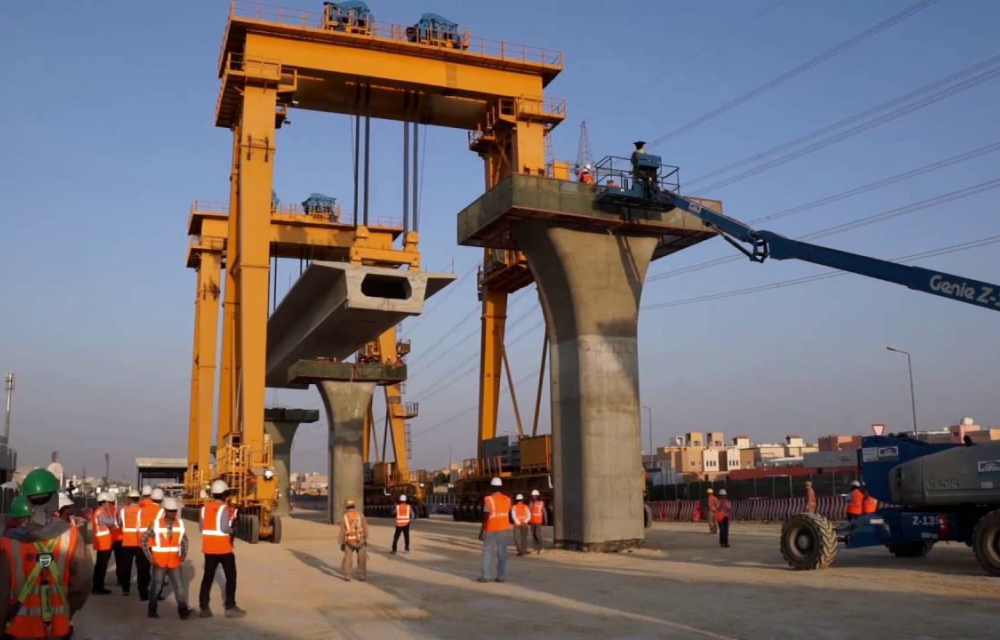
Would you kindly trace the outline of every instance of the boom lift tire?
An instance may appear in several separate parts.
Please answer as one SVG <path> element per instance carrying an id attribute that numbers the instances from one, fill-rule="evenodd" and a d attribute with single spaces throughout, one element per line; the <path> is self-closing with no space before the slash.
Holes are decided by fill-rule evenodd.
<path id="1" fill-rule="evenodd" d="M 976 558 L 985 571 L 993 576 L 1000 576 L 1000 509 L 985 514 L 978 522 L 973 530 L 972 547 Z"/>
<path id="2" fill-rule="evenodd" d="M 801 513 L 788 518 L 782 526 L 780 545 L 782 555 L 788 564 L 795 570 L 813 570 L 824 569 L 830 566 L 836 556 L 838 548 L 838 540 L 835 530 L 828 520 L 819 514 L 809 513 Z"/>
<path id="3" fill-rule="evenodd" d="M 274 544 L 280 544 L 282 536 L 282 518 L 279 516 L 274 516 L 272 519 L 272 535 L 269 541 Z"/>
<path id="4" fill-rule="evenodd" d="M 890 544 L 886 545 L 887 549 L 896 557 L 901 558 L 921 558 L 926 556 L 934 545 L 934 541 L 916 541 L 912 542 Z"/>

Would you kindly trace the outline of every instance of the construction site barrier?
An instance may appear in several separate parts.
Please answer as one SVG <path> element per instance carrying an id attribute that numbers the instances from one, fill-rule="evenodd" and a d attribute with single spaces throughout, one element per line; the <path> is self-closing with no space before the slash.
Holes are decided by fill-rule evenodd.
<path id="1" fill-rule="evenodd" d="M 806 498 L 764 498 L 760 499 L 739 499 L 730 501 L 731 507 L 730 518 L 734 521 L 772 522 L 782 522 L 789 517 L 805 511 L 806 505 Z M 654 520 L 661 521 L 695 522 L 699 501 L 681 500 L 668 500 L 648 503 L 653 514 Z M 846 520 L 846 502 L 842 497 L 818 497 L 817 512 L 829 520 L 836 521 Z M 880 505 L 885 508 L 890 505 Z"/>

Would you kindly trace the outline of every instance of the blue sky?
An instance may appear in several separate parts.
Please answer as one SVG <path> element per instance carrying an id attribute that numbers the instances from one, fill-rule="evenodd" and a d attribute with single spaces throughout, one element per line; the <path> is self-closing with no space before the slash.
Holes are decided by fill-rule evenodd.
<path id="1" fill-rule="evenodd" d="M 217 59 L 228 3 L 188 1 L 170 4 L 107 2 L 68 12 L 62 2 L 11 3 L 0 26 L 0 81 L 8 88 L 0 107 L 0 127 L 8 151 L 0 157 L 0 368 L 18 372 L 12 440 L 24 463 L 44 463 L 55 449 L 71 472 L 101 468 L 103 451 L 111 452 L 114 475 L 131 474 L 136 455 L 184 455 L 186 438 L 194 273 L 184 269 L 186 216 L 193 199 L 226 200 L 230 133 L 213 127 Z M 969 414 L 982 424 L 1000 426 L 1000 402 L 996 393 L 1000 356 L 995 314 L 853 275 L 761 293 L 641 312 L 640 325 L 641 398 L 652 410 L 655 445 L 687 430 L 712 429 L 773 441 L 788 433 L 863 432 L 872 421 L 903 429 L 911 422 L 905 360 L 883 348 L 893 342 L 913 352 L 920 427 L 941 427 Z M 553 139 L 555 156 L 575 159 L 579 124 L 586 119 L 595 156 L 627 153 L 634 138 L 655 139 L 723 105 L 909 6 L 912 2 L 673 1 L 669 2 L 473 3 L 442 0 L 427 6 L 386 0 L 370 3 L 378 19 L 407 24 L 429 9 L 466 25 L 481 36 L 565 50 L 567 67 L 548 92 L 568 100 L 570 114 Z M 756 175 L 702 192 L 719 178 L 697 178 L 856 114 L 1000 53 L 996 37 L 1000 6 L 990 0 L 938 2 L 835 57 L 654 149 L 680 170 L 686 193 L 721 198 L 726 212 L 745 221 L 838 193 L 1000 141 L 1000 80 L 989 81 Z M 472 455 L 475 441 L 475 375 L 459 375 L 478 358 L 475 330 L 478 323 L 473 276 L 419 320 L 405 323 L 403 333 L 414 341 L 408 396 L 421 402 L 422 416 L 413 422 L 415 464 L 430 467 Z M 465 131 L 433 129 L 427 133 L 421 232 L 426 268 L 469 272 L 480 251 L 455 245 L 455 213 L 483 191 L 481 161 L 465 147 Z M 993 189 L 822 239 L 829 245 L 889 259 L 1000 234 L 1000 190 Z M 350 141 L 347 117 L 295 112 L 279 134 L 275 187 L 282 200 L 295 203 L 316 190 L 350 200 Z M 999 151 L 762 225 L 789 235 L 801 235 L 998 178 Z M 796 278 L 823 270 L 804 264 L 736 262 L 648 283 L 642 304 L 669 302 Z M 509 350 L 523 410 L 531 405 L 542 334 L 534 289 L 512 302 Z M 399 215 L 399 123 L 374 124 L 373 213 Z M 1000 281 L 1000 244 L 928 259 L 920 264 L 987 281 Z M 325 428 L 304 426 L 294 449 L 294 469 L 324 469 Z M 714 240 L 654 264 L 651 275 L 731 254 L 731 247 Z M 268 393 L 273 403 L 320 408 L 317 393 Z M 286 289 L 297 264 L 280 264 L 279 289 Z M 515 428 L 506 402 L 500 429 Z M 320 2 L 289 1 L 292 6 L 318 10 Z"/>

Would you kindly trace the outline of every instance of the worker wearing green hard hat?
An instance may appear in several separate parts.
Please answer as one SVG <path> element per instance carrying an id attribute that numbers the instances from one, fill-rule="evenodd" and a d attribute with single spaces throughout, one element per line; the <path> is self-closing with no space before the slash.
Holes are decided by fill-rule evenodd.
<path id="1" fill-rule="evenodd" d="M 24 494 L 18 494 L 12 501 L 8 511 L 5 528 L 9 529 L 18 527 L 25 523 L 31 517 L 32 511 L 30 503 Z"/>

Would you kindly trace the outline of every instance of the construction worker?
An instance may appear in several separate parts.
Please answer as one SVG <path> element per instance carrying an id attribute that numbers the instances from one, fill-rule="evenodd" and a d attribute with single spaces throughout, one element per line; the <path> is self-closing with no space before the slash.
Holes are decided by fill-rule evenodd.
<path id="1" fill-rule="evenodd" d="M 595 184 L 595 180 L 592 173 L 592 168 L 590 164 L 587 164 L 578 170 L 578 179 L 580 183 L 591 185 Z"/>
<path id="2" fill-rule="evenodd" d="M 727 492 L 724 488 L 719 491 L 719 501 L 716 513 L 714 518 L 718 523 L 719 543 L 722 548 L 729 548 L 729 532 L 731 505 L 727 496 Z"/>
<path id="3" fill-rule="evenodd" d="M 187 603 L 185 587 L 182 581 L 181 566 L 186 558 L 188 549 L 188 541 L 183 520 L 178 517 L 179 505 L 177 499 L 171 497 L 162 499 L 162 507 L 152 525 L 146 530 L 141 539 L 141 547 L 152 567 L 152 590 L 149 595 L 148 604 L 148 618 L 159 618 L 157 609 L 161 590 L 168 579 L 177 600 L 179 617 L 183 620 L 187 620 L 191 613 Z"/>
<path id="4" fill-rule="evenodd" d="M 396 521 L 396 525 L 392 543 L 391 554 L 397 554 L 397 549 L 398 541 L 401 535 L 404 537 L 404 552 L 409 554 L 410 548 L 410 524 L 414 517 L 414 513 L 413 509 L 407 502 L 407 495 L 401 494 L 398 499 L 398 503 L 394 508 L 394 513 Z"/>
<path id="5" fill-rule="evenodd" d="M 84 606 L 91 590 L 92 566 L 89 554 L 78 529 L 55 516 L 58 506 L 59 480 L 46 469 L 36 469 L 25 476 L 20 489 L 30 504 L 31 512 L 28 521 L 16 528 L 5 531 L 0 544 L 0 619 L 6 624 L 2 636 L 6 639 L 48 639 L 69 638 L 73 637 L 72 616 Z"/>
<path id="6" fill-rule="evenodd" d="M 511 499 L 502 492 L 502 480 L 498 477 L 493 477 L 491 482 L 494 492 L 484 498 L 483 519 L 479 539 L 484 542 L 482 557 L 482 573 L 478 580 L 480 582 L 489 582 L 493 573 L 492 568 L 494 557 L 497 562 L 495 582 L 504 582 L 506 569 L 508 540 L 510 528 Z"/>
<path id="7" fill-rule="evenodd" d="M 856 480 L 851 483 L 852 489 L 850 493 L 847 509 L 847 516 L 849 521 L 860 517 L 863 513 L 864 492 L 861 489 L 861 483 Z"/>
<path id="8" fill-rule="evenodd" d="M 204 558 L 204 572 L 199 594 L 200 618 L 208 618 L 213 616 L 210 607 L 210 593 L 218 567 L 222 567 L 226 582 L 224 607 L 226 617 L 233 618 L 246 616 L 246 611 L 237 606 L 236 599 L 237 577 L 237 567 L 233 544 L 235 533 L 232 525 L 236 515 L 235 510 L 231 509 L 225 501 L 229 488 L 224 480 L 219 479 L 212 482 L 210 489 L 213 501 L 202 507 L 200 513 L 200 525 Z"/>
<path id="9" fill-rule="evenodd" d="M 109 492 L 106 509 L 115 524 L 111 528 L 112 553 L 115 560 L 116 580 L 119 586 L 124 590 L 125 585 L 128 583 L 123 580 L 130 580 L 130 575 L 127 579 L 122 576 L 123 558 L 123 539 L 124 535 L 119 522 L 119 511 L 116 499 L 117 496 Z"/>
<path id="10" fill-rule="evenodd" d="M 528 535 L 531 519 L 531 511 L 528 505 L 524 504 L 524 497 L 522 493 L 515 496 L 515 503 L 511 509 L 510 516 L 513 527 L 516 550 L 517 556 L 522 556 L 527 555 Z"/>
<path id="11" fill-rule="evenodd" d="M 714 494 L 714 488 L 707 488 L 707 507 L 708 515 L 707 519 L 709 526 L 709 530 L 710 534 L 714 535 L 718 532 L 717 518 L 717 514 L 719 502 L 718 498 Z"/>
<path id="12" fill-rule="evenodd" d="M 870 494 L 866 486 L 862 488 L 864 496 L 862 504 L 862 513 L 865 515 L 875 513 L 878 509 L 878 500 Z"/>
<path id="13" fill-rule="evenodd" d="M 357 577 L 359 581 L 366 581 L 367 557 L 366 547 L 369 536 L 367 521 L 363 515 L 357 510 L 354 499 L 348 499 L 345 504 L 346 511 L 343 518 L 339 537 L 340 547 L 344 554 L 342 565 L 343 580 L 350 582 L 353 574 L 353 556 L 357 553 L 358 560 Z"/>
<path id="14" fill-rule="evenodd" d="M 119 564 L 119 577 L 123 592 L 127 597 L 130 593 L 131 577 L 133 562 L 138 568 L 139 562 L 138 556 L 145 558 L 141 551 L 141 537 L 145 530 L 141 529 L 141 515 L 142 507 L 139 502 L 141 494 L 133 489 L 127 494 L 128 504 L 118 511 L 118 524 L 122 534 L 122 548 L 120 560 L 116 559 Z M 146 565 L 148 573 L 148 562 Z"/>
<path id="15" fill-rule="evenodd" d="M 818 499 L 811 481 L 807 481 L 805 485 L 806 489 L 806 513 L 817 513 L 818 509 Z"/>
<path id="16" fill-rule="evenodd" d="M 97 499 L 99 503 L 99 507 L 93 511 L 91 518 L 92 542 L 96 558 L 92 582 L 92 594 L 97 595 L 108 595 L 112 592 L 105 587 L 105 580 L 107 568 L 113 550 L 112 527 L 118 526 L 110 510 L 111 496 L 107 493 L 103 492 L 98 494 Z"/>
<path id="17" fill-rule="evenodd" d="M 149 599 L 151 575 L 151 567 L 148 556 L 142 551 L 142 538 L 159 517 L 162 510 L 161 504 L 165 497 L 162 488 L 151 489 L 144 500 L 140 500 L 139 530 L 140 544 L 140 550 L 135 553 L 135 557 L 137 569 L 137 585 L 141 601 L 145 602 Z M 143 487 L 144 490 L 149 487 Z"/>
<path id="18" fill-rule="evenodd" d="M 548 525 L 548 514 L 544 502 L 540 497 L 540 492 L 536 489 L 531 491 L 531 497 L 529 505 L 531 512 L 531 529 L 534 547 L 536 554 L 541 554 L 543 549 L 543 543 L 542 526 Z"/>
<path id="19" fill-rule="evenodd" d="M 152 502 L 151 496 L 153 489 L 150 485 L 142 485 L 140 495 L 141 496 L 140 503 L 139 503 L 142 507 Z"/>
<path id="20" fill-rule="evenodd" d="M 22 494 L 18 494 L 12 501 L 5 520 L 4 530 L 14 529 L 26 523 L 31 516 L 31 506 L 26 496 Z"/>

